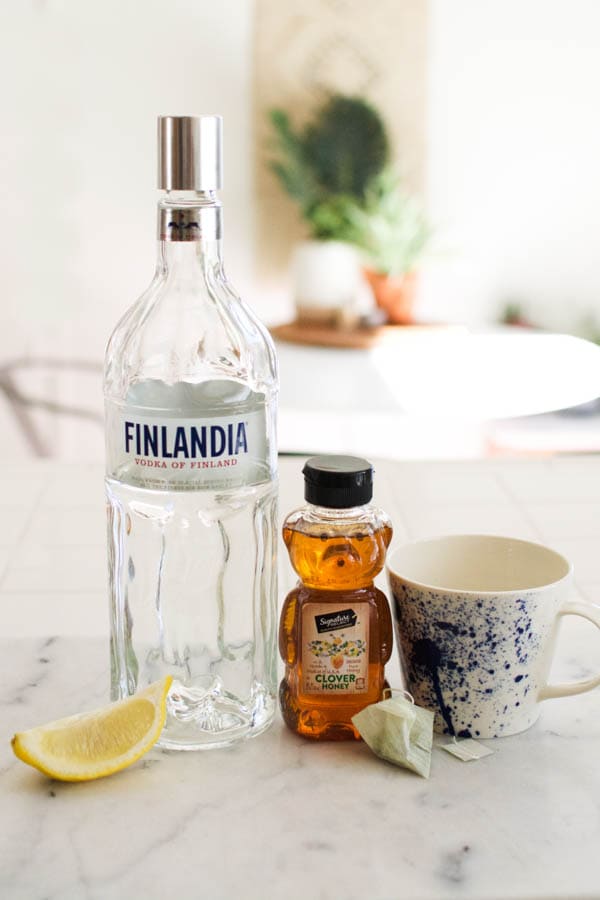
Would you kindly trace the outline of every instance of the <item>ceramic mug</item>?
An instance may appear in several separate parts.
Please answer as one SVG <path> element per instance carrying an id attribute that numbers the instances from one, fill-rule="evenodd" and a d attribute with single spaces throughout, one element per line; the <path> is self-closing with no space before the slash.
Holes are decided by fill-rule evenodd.
<path id="1" fill-rule="evenodd" d="M 490 738 L 514 734 L 529 728 L 539 717 L 541 700 L 583 693 L 600 684 L 600 676 L 569 683 L 550 685 L 547 681 L 561 618 L 566 615 L 579 615 L 600 627 L 600 606 L 567 600 L 573 567 L 561 554 L 539 544 L 505 537 L 480 535 L 458 535 L 426 540 L 399 547 L 390 555 L 386 565 L 394 603 L 395 626 L 406 684 L 416 703 L 435 711 L 435 730 L 456 736 Z"/>

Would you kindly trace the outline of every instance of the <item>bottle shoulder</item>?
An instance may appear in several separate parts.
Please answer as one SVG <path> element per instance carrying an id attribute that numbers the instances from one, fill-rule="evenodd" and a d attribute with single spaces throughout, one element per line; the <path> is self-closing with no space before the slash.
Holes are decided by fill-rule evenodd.
<path id="1" fill-rule="evenodd" d="M 108 343 L 105 358 L 104 380 L 105 396 L 125 402 L 132 385 L 152 381 L 172 385 L 182 383 L 194 385 L 214 381 L 234 382 L 270 399 L 277 393 L 278 375 L 274 347 L 269 335 L 253 313 L 239 298 L 229 283 L 219 277 L 207 278 L 203 284 L 178 285 L 158 273 L 149 287 L 124 315 L 115 328 Z"/>

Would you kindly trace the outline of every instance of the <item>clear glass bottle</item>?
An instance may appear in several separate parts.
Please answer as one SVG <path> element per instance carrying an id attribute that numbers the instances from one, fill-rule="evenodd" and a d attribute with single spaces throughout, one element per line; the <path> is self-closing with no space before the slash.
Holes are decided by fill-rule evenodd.
<path id="1" fill-rule="evenodd" d="M 280 618 L 279 649 L 285 664 L 285 675 L 280 686 L 280 703 L 284 722 L 299 735 L 317 740 L 345 740 L 360 738 L 350 719 L 363 708 L 382 699 L 385 685 L 384 667 L 391 655 L 393 640 L 391 615 L 386 596 L 372 583 L 384 564 L 386 551 L 392 536 L 392 526 L 386 514 L 369 503 L 372 497 L 372 465 L 364 459 L 339 456 L 323 456 L 309 459 L 304 467 L 306 505 L 287 516 L 283 526 L 283 536 L 292 564 L 300 579 L 299 584 L 287 595 Z"/>
<path id="2" fill-rule="evenodd" d="M 220 117 L 160 117 L 159 122 L 159 188 L 166 191 L 158 206 L 158 260 L 152 284 L 116 327 L 107 347 L 104 384 L 106 415 L 108 542 L 111 622 L 111 675 L 113 699 L 121 698 L 169 673 L 174 676 L 161 745 L 175 750 L 222 746 L 264 730 L 273 719 L 276 684 L 276 554 L 277 476 L 276 425 L 277 367 L 271 338 L 225 278 L 221 247 L 221 209 L 216 192 L 220 185 Z"/>

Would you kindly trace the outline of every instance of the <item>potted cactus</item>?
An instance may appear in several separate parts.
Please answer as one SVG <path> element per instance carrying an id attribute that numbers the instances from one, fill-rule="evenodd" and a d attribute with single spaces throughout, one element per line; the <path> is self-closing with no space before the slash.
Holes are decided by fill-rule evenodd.
<path id="1" fill-rule="evenodd" d="M 274 148 L 276 155 L 271 162 L 271 168 L 288 194 L 299 206 L 302 217 L 308 226 L 310 238 L 295 249 L 293 265 L 294 295 L 299 319 L 334 324 L 347 317 L 353 306 L 360 281 L 360 267 L 357 254 L 356 213 L 365 203 L 372 180 L 384 170 L 389 158 L 389 143 L 385 127 L 377 111 L 364 99 L 336 94 L 328 97 L 302 131 L 294 129 L 286 112 L 280 109 L 271 110 L 270 116 L 275 135 Z"/>

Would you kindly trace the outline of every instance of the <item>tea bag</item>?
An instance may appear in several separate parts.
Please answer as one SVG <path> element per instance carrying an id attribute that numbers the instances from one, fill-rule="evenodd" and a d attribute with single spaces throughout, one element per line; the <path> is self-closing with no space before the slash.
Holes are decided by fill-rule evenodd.
<path id="1" fill-rule="evenodd" d="M 410 769 L 425 778 L 429 778 L 432 750 L 434 714 L 430 711 L 417 706 L 403 696 L 396 696 L 368 706 L 352 718 L 353 724 L 372 751 L 382 758 L 397 765 Z"/>

